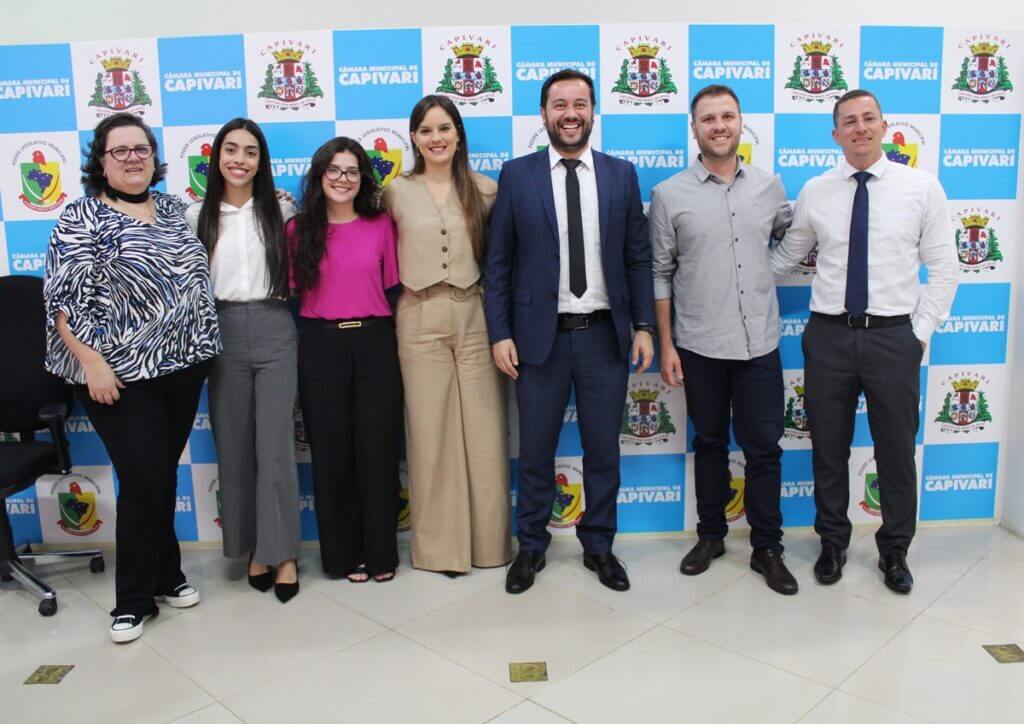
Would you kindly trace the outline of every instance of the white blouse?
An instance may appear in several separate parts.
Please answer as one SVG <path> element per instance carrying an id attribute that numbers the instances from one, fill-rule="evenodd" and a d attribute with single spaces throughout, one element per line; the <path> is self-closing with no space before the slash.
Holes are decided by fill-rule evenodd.
<path id="1" fill-rule="evenodd" d="M 254 199 L 250 198 L 241 208 L 222 202 L 220 209 L 220 229 L 210 266 L 210 274 L 215 298 L 222 301 L 243 302 L 267 299 L 270 295 L 270 281 L 267 268 L 265 247 L 260 236 L 254 206 Z M 186 219 L 194 232 L 198 231 L 198 221 L 202 202 L 191 205 L 186 211 Z M 285 223 L 297 213 L 296 206 L 282 199 L 279 203 Z"/>

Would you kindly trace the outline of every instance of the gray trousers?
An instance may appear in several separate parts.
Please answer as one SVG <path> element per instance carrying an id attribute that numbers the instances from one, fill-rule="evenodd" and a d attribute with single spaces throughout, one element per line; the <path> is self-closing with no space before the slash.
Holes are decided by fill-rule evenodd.
<path id="1" fill-rule="evenodd" d="M 892 549 L 907 553 L 916 529 L 918 479 L 915 460 L 915 440 L 919 425 L 920 371 L 923 349 L 909 322 L 895 326 L 864 329 L 848 327 L 846 323 L 823 319 L 813 313 L 801 340 L 805 359 L 805 404 L 811 436 L 816 512 L 815 530 L 824 542 L 846 550 L 853 530 L 848 516 L 850 447 L 853 439 L 858 395 L 863 390 L 867 404 L 867 417 L 874 445 L 883 523 L 876 533 L 876 545 L 883 556 Z"/>
<path id="2" fill-rule="evenodd" d="M 297 387 L 297 332 L 288 305 L 276 299 L 243 303 L 218 302 L 218 315 L 224 351 L 215 361 L 209 376 L 210 412 L 218 459 L 224 556 L 236 557 L 252 551 L 254 562 L 271 565 L 298 558 L 300 546 L 300 527 L 297 473 L 295 455 L 294 409 Z"/>

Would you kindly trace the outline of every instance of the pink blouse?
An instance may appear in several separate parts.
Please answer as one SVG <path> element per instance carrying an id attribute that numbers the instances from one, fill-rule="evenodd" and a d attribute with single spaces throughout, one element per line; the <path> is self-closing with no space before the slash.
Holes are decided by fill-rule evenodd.
<path id="1" fill-rule="evenodd" d="M 370 218 L 361 217 L 343 224 L 328 224 L 325 254 L 320 263 L 318 284 L 315 289 L 302 291 L 300 302 L 300 316 L 308 318 L 332 319 L 351 319 L 392 316 L 392 312 L 384 294 L 385 290 L 399 283 L 395 230 L 393 222 L 386 213 Z M 294 220 L 290 220 L 286 226 L 286 233 L 289 237 L 288 249 L 292 251 L 297 240 L 292 236 L 295 228 Z M 293 270 L 291 271 L 291 287 L 296 288 Z"/>

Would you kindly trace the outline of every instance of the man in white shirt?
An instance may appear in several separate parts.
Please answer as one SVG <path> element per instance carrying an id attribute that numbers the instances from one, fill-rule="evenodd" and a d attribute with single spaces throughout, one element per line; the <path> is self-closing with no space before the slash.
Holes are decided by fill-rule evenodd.
<path id="1" fill-rule="evenodd" d="M 822 551 L 813 571 L 819 583 L 828 585 L 840 580 L 852 529 L 847 513 L 849 498 L 849 457 L 859 392 L 865 393 L 877 467 L 883 524 L 875 535 L 886 585 L 895 592 L 909 593 L 914 582 L 905 559 L 916 526 L 917 494 L 915 439 L 919 424 L 919 372 L 924 350 L 933 331 L 949 313 L 957 285 L 957 255 L 949 234 L 946 195 L 935 177 L 886 159 L 881 146 L 887 127 L 877 98 L 868 91 L 854 89 L 837 100 L 833 112 L 833 139 L 843 148 L 845 162 L 806 183 L 797 200 L 793 224 L 772 254 L 772 269 L 779 274 L 794 268 L 818 243 L 817 273 L 812 283 L 811 316 L 802 340 L 805 362 L 805 403 L 813 448 L 816 515 L 815 529 L 822 539 Z M 919 284 L 919 266 L 923 261 L 928 271 L 928 285 Z"/>

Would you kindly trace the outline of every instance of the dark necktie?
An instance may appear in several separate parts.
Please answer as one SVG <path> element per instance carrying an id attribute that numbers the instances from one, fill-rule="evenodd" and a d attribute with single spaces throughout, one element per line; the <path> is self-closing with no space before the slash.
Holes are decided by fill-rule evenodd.
<path id="1" fill-rule="evenodd" d="M 579 182 L 576 169 L 582 162 L 576 159 L 562 158 L 561 163 L 566 167 L 566 194 L 567 208 L 570 290 L 576 298 L 582 298 L 587 288 L 584 241 Z"/>
<path id="2" fill-rule="evenodd" d="M 846 311 L 851 315 L 857 317 L 864 315 L 868 305 L 868 246 L 869 200 L 867 182 L 873 175 L 865 171 L 852 174 L 858 183 L 854 198 L 850 230 L 845 301 Z"/>

